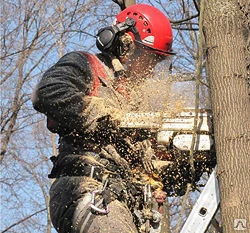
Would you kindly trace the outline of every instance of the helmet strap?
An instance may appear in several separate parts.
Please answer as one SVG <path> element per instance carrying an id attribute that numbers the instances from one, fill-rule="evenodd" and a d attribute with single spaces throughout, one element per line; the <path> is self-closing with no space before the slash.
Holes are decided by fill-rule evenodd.
<path id="1" fill-rule="evenodd" d="M 124 67 L 121 63 L 119 59 L 117 57 L 113 56 L 112 58 L 111 56 L 111 61 L 114 71 L 114 73 L 116 77 L 116 90 L 127 98 L 128 101 L 130 98 L 129 84 L 129 80 L 127 79 L 127 75 Z"/>

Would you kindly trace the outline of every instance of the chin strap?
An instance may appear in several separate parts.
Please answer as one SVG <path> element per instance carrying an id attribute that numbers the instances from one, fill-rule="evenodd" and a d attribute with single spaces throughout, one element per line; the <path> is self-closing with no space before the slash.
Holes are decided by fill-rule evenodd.
<path id="1" fill-rule="evenodd" d="M 116 90 L 127 98 L 128 101 L 130 98 L 130 91 L 128 87 L 128 84 L 129 82 L 127 78 L 126 72 L 124 67 L 121 63 L 119 59 L 117 57 L 113 56 L 112 58 L 111 56 L 111 61 L 114 71 L 114 73 L 117 79 L 116 84 Z"/>

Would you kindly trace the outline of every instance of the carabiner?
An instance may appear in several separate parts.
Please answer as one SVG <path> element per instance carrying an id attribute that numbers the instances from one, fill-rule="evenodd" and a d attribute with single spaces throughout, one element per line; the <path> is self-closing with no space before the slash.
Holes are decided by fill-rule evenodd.
<path id="1" fill-rule="evenodd" d="M 97 194 L 101 194 L 105 189 L 107 185 L 107 181 L 108 182 L 106 179 L 104 186 L 103 184 L 103 188 L 101 189 L 96 190 L 92 192 L 91 199 L 91 205 L 90 205 L 93 210 L 100 213 L 104 214 L 108 214 L 110 211 L 109 207 L 107 204 L 106 209 L 102 209 L 97 207 L 104 201 L 103 200 L 103 199 L 97 203 L 97 206 L 95 204 L 95 195 Z"/>

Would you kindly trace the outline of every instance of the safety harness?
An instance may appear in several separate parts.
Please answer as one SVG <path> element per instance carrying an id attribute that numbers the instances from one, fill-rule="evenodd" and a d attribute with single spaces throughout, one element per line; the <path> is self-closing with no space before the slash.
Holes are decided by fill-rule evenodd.
<path id="1" fill-rule="evenodd" d="M 89 62 L 90 67 L 93 78 L 93 82 L 92 87 L 89 93 L 89 96 L 98 96 L 98 91 L 101 84 L 100 78 L 101 78 L 108 81 L 108 77 L 104 67 L 100 60 L 93 54 L 85 52 L 81 52 L 87 59 Z"/>

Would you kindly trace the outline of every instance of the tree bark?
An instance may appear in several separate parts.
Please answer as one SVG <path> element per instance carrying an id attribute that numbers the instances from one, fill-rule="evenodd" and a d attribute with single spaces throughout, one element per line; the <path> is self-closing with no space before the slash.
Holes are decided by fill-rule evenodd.
<path id="1" fill-rule="evenodd" d="M 220 191 L 222 220 L 223 232 L 228 233 L 236 232 L 240 228 L 246 232 L 250 232 L 249 227 L 250 223 L 249 219 L 250 213 L 249 198 L 250 200 L 250 178 L 249 137 L 248 133 L 249 125 L 249 108 L 248 85 L 247 81 L 249 69 L 249 54 L 247 50 L 247 38 L 249 34 L 249 29 L 243 25 L 248 21 L 247 10 L 245 13 L 235 0 L 207 0 L 206 4 L 203 29 L 206 42 L 207 73 L 210 85 L 214 125 L 214 131 L 218 168 L 218 175 Z"/>

